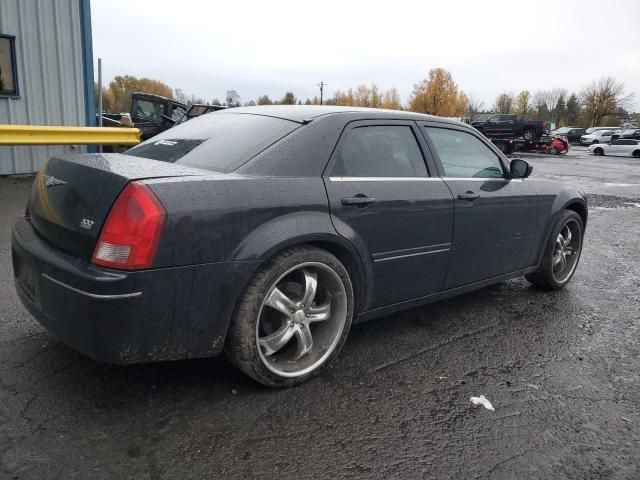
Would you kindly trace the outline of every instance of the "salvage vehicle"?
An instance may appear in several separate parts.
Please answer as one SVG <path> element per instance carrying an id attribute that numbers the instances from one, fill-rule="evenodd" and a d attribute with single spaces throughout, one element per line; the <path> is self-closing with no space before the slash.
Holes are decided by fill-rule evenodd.
<path id="1" fill-rule="evenodd" d="M 588 152 L 597 155 L 626 156 L 631 156 L 635 158 L 640 158 L 640 141 L 632 139 L 620 139 L 612 141 L 608 144 L 593 144 L 588 147 Z"/>
<path id="2" fill-rule="evenodd" d="M 229 107 L 217 105 L 201 104 L 191 104 L 188 108 L 182 117 L 177 120 L 174 124 L 179 124 L 205 114 L 221 110 L 227 109 Z"/>
<path id="3" fill-rule="evenodd" d="M 35 178 L 25 217 L 17 219 L 12 232 L 12 255 L 16 289 L 22 302 L 38 321 L 71 347 L 100 361 L 119 364 L 214 356 L 224 351 L 235 365 L 261 384 L 277 387 L 293 386 L 310 379 L 333 362 L 347 339 L 352 322 L 383 316 L 524 275 L 531 284 L 550 290 L 563 289 L 574 275 L 580 256 L 588 216 L 585 195 L 566 185 L 529 177 L 533 169 L 524 159 L 509 160 L 470 125 L 409 112 L 350 107 L 310 106 L 264 106 L 235 108 L 197 117 L 135 147 L 124 154 L 89 154 L 50 158 Z"/>
<path id="4" fill-rule="evenodd" d="M 568 153 L 570 146 L 569 142 L 563 135 L 543 135 L 537 140 L 526 141 L 522 138 L 502 137 L 493 137 L 488 139 L 502 152 L 507 155 L 517 152 L 539 153 L 557 155 L 563 155 Z"/>
<path id="5" fill-rule="evenodd" d="M 530 141 L 538 139 L 543 135 L 550 133 L 550 126 L 549 122 L 536 120 L 524 120 L 521 116 L 510 114 L 499 114 L 491 116 L 487 120 L 471 122 L 471 125 L 488 137 L 521 137 L 526 141 Z"/>
<path id="6" fill-rule="evenodd" d="M 188 109 L 186 105 L 175 100 L 158 95 L 138 92 L 133 92 L 129 115 L 117 114 L 102 114 L 103 125 L 108 127 L 121 126 L 138 128 L 141 132 L 141 140 L 146 140 L 172 127 L 185 116 Z"/>

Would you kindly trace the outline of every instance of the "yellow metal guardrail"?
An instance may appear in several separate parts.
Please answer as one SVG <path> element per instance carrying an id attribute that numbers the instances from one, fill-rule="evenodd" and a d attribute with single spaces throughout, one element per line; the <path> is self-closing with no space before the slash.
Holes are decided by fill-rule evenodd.
<path id="1" fill-rule="evenodd" d="M 47 145 L 135 145 L 140 143 L 140 130 L 136 128 L 98 127 L 39 126 L 27 125 L 0 125 L 0 146 Z"/>

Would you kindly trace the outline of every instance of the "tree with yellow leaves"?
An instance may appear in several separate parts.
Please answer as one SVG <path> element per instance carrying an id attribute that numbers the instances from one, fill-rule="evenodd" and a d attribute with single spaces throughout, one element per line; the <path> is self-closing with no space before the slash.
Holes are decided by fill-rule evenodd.
<path id="1" fill-rule="evenodd" d="M 451 75 L 448 71 L 442 68 L 433 68 L 428 73 L 428 78 L 414 85 L 413 91 L 409 99 L 409 110 L 416 112 L 448 117 L 466 113 L 469 104 L 468 97 L 458 90 L 458 88 Z"/>
<path id="2" fill-rule="evenodd" d="M 169 86 L 160 81 L 147 78 L 143 78 L 139 79 L 133 76 L 127 75 L 122 76 L 116 76 L 109 84 L 108 91 L 105 96 L 111 104 L 110 109 L 112 113 L 128 112 L 131 104 L 131 97 L 134 92 L 140 92 L 160 95 L 169 98 L 173 98 L 173 91 Z"/>

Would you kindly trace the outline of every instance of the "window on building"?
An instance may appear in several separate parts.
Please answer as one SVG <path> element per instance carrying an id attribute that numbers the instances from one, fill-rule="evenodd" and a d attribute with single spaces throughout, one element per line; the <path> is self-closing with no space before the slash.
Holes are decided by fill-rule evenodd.
<path id="1" fill-rule="evenodd" d="M 15 46 L 15 37 L 0 34 L 0 96 L 18 96 L 18 88 L 16 67 Z"/>

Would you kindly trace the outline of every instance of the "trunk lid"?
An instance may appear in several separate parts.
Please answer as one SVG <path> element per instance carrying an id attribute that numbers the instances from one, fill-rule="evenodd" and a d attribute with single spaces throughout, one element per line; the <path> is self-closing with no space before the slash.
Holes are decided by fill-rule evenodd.
<path id="1" fill-rule="evenodd" d="M 39 170 L 33 185 L 28 205 L 31 221 L 37 233 L 46 240 L 58 248 L 80 256 L 91 257 L 103 225 L 112 206 L 120 193 L 130 181 L 154 178 L 207 175 L 212 173 L 195 168 L 120 154 L 88 154 L 72 156 L 53 157 Z"/>

